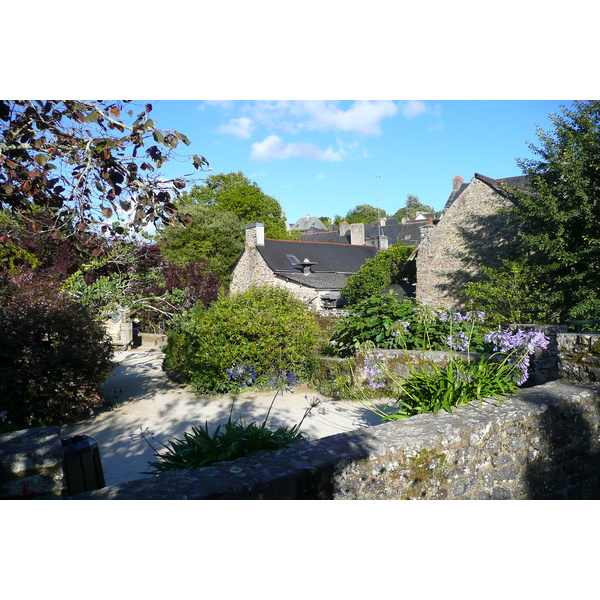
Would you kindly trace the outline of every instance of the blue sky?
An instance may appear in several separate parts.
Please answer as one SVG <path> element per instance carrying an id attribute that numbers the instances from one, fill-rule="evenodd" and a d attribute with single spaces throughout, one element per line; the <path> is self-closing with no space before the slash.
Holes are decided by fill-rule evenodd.
<path id="1" fill-rule="evenodd" d="M 442 209 L 450 193 L 452 177 L 459 175 L 468 182 L 476 172 L 496 179 L 522 174 L 515 159 L 533 157 L 527 142 L 537 144 L 536 125 L 551 130 L 550 114 L 560 112 L 560 106 L 571 106 L 571 101 L 545 100 L 472 100 L 379 100 L 333 101 L 316 100 L 252 101 L 153 100 L 152 116 L 159 127 L 175 129 L 185 134 L 193 143 L 185 150 L 206 157 L 215 173 L 242 172 L 266 193 L 279 201 L 290 224 L 308 214 L 315 216 L 342 216 L 359 204 L 371 204 L 391 214 L 405 205 L 407 194 L 414 194 L 438 211 Z M 163 173 L 174 176 L 181 173 L 182 165 L 173 162 Z"/>

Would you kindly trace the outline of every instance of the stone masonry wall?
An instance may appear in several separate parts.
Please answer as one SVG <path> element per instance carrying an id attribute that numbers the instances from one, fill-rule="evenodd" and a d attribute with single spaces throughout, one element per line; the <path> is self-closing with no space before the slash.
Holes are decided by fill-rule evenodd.
<path id="1" fill-rule="evenodd" d="M 563 333 L 557 335 L 557 342 L 560 359 L 558 366 L 558 373 L 560 377 L 570 381 L 587 383 L 600 381 L 600 333 L 589 333 L 569 334 Z"/>
<path id="2" fill-rule="evenodd" d="M 443 215 L 436 226 L 431 229 L 425 239 L 421 242 L 416 260 L 417 274 L 416 297 L 418 301 L 442 308 L 459 309 L 463 303 L 462 291 L 465 283 L 473 279 L 479 272 L 482 265 L 494 267 L 514 236 L 507 228 L 503 217 L 497 210 L 508 205 L 507 201 L 478 178 L 473 178 L 469 186 L 454 202 Z"/>
<path id="3" fill-rule="evenodd" d="M 292 447 L 268 453 L 260 452 L 239 460 L 181 473 L 167 473 L 80 494 L 73 499 L 463 499 L 569 499 L 600 498 L 600 436 L 600 384 L 576 385 L 563 382 L 552 382 L 542 386 L 521 390 L 520 397 L 510 396 L 501 404 L 490 402 L 459 407 L 451 414 L 425 415 L 296 444 Z"/>
<path id="4" fill-rule="evenodd" d="M 49 427 L 23 430 L 0 435 L 0 499 L 44 499 L 61 498 L 66 486 L 63 470 L 63 464 L 64 454 L 58 427 Z"/>

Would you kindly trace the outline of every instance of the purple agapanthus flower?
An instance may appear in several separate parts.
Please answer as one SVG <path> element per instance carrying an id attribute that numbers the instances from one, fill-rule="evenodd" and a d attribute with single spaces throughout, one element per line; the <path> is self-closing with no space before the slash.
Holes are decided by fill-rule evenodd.
<path id="1" fill-rule="evenodd" d="M 364 372 L 369 378 L 368 385 L 373 389 L 380 389 L 385 387 L 385 383 L 383 381 L 383 370 L 381 364 L 385 359 L 381 353 L 376 354 L 371 354 L 366 356 L 364 360 L 364 367 L 363 365 Z"/>
<path id="2" fill-rule="evenodd" d="M 516 331 L 498 329 L 490 332 L 484 336 L 485 341 L 492 344 L 494 351 L 509 355 L 509 361 L 519 367 L 521 375 L 516 385 L 522 385 L 529 377 L 530 356 L 538 349 L 546 349 L 550 341 L 548 337 L 542 332 L 516 330 Z"/>
<path id="3" fill-rule="evenodd" d="M 461 352 L 466 352 L 469 348 L 470 341 L 468 335 L 463 331 L 458 331 L 456 334 L 450 335 L 447 338 L 446 342 L 449 347 L 454 350 Z"/>
<path id="4" fill-rule="evenodd" d="M 244 387 L 251 386 L 256 380 L 257 374 L 253 366 L 247 365 L 243 361 L 237 363 L 230 368 L 226 370 L 227 378 L 237 383 L 243 388 Z"/>

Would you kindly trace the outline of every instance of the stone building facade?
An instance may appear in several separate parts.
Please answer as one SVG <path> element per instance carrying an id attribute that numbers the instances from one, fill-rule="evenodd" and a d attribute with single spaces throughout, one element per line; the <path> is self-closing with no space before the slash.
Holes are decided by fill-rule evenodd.
<path id="1" fill-rule="evenodd" d="M 510 196 L 505 184 L 521 187 L 527 184 L 524 176 L 496 180 L 476 173 L 468 184 L 460 177 L 454 177 L 452 191 L 439 222 L 434 226 L 423 232 L 416 259 L 417 273 L 416 297 L 418 301 L 437 307 L 449 309 L 460 309 L 465 299 L 463 293 L 464 285 L 478 277 L 482 266 L 496 267 L 506 257 L 517 232 L 507 224 L 507 220 L 501 210 L 511 205 Z"/>

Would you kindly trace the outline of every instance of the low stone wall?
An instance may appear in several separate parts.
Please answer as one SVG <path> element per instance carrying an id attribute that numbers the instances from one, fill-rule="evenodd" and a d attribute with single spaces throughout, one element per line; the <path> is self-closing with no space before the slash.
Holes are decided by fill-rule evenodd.
<path id="1" fill-rule="evenodd" d="M 63 469 L 63 463 L 64 455 L 58 427 L 49 427 L 23 430 L 0 435 L 0 499 L 46 499 L 61 498 L 66 488 Z"/>
<path id="2" fill-rule="evenodd" d="M 585 335 L 581 343 L 575 340 L 583 334 L 566 334 L 566 326 L 531 324 L 514 324 L 509 327 L 514 330 L 543 332 L 551 341 L 546 349 L 538 349 L 531 357 L 530 362 L 529 377 L 525 385 L 529 387 L 542 384 L 564 377 L 565 370 L 560 370 L 559 365 L 561 361 L 571 360 L 568 354 L 573 347 L 572 353 L 578 352 L 587 353 L 585 360 L 591 365 L 600 366 L 600 333 L 596 345 L 593 340 L 593 335 Z M 394 375 L 400 378 L 404 378 L 410 375 L 411 366 L 418 365 L 441 367 L 446 366 L 452 356 L 473 362 L 479 360 L 480 353 L 473 352 L 469 353 L 463 352 L 375 349 L 372 353 L 381 354 L 386 361 L 387 369 Z M 595 378 L 588 376 L 581 369 L 568 378 L 572 381 L 580 381 L 587 382 L 600 381 L 600 368 L 597 372 L 599 376 Z M 362 368 L 364 361 L 364 355 L 357 354 L 357 375 L 360 381 L 367 379 Z M 498 361 L 503 357 L 496 355 Z M 558 335 L 561 341 L 559 349 Z M 595 351 L 596 357 L 592 357 Z"/>
<path id="3" fill-rule="evenodd" d="M 585 333 L 569 334 L 563 333 L 557 335 L 557 343 L 560 360 L 558 366 L 558 376 L 570 381 L 585 382 L 600 382 L 600 333 Z"/>
<path id="4" fill-rule="evenodd" d="M 141 344 L 140 348 L 147 349 L 156 349 L 160 350 L 167 342 L 167 336 L 163 334 L 142 333 L 140 334 Z"/>
<path id="5" fill-rule="evenodd" d="M 179 473 L 168 473 L 108 487 L 78 495 L 74 499 L 482 499 L 600 499 L 600 439 L 598 433 L 600 421 L 600 384 L 576 385 L 563 382 L 553 382 L 521 391 L 520 395 L 508 397 L 502 404 L 492 403 L 459 407 L 451 414 L 425 415 L 296 444 L 292 447 L 267 453 L 260 452 L 239 460 Z"/>

